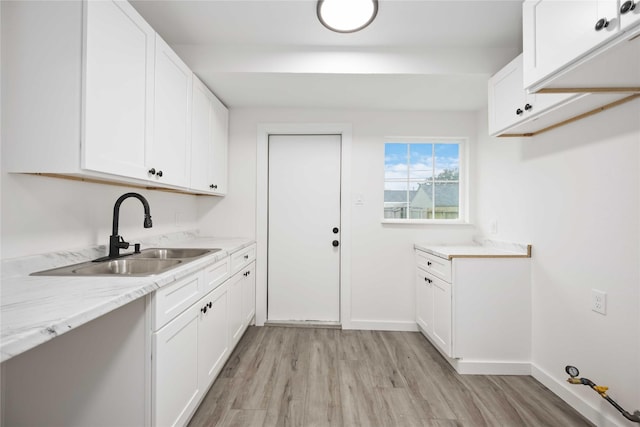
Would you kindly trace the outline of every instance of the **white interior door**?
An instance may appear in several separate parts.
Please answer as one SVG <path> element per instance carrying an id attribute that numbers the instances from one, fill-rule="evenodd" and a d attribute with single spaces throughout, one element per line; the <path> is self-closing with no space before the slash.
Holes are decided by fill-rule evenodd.
<path id="1" fill-rule="evenodd" d="M 339 321 L 340 305 L 340 195 L 341 169 L 341 135 L 269 135 L 268 228 L 268 308 L 267 319 L 271 321 Z"/>

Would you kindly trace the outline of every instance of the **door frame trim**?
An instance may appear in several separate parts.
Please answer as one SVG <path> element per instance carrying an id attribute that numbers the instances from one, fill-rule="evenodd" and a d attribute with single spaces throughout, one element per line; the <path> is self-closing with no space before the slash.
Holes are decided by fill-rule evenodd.
<path id="1" fill-rule="evenodd" d="M 341 210 L 340 214 L 341 228 L 340 275 L 340 321 L 343 329 L 351 329 L 351 229 L 350 225 L 351 215 L 351 188 L 350 175 L 352 136 L 352 125 L 348 123 L 259 123 L 257 127 L 256 166 L 256 240 L 257 244 L 256 265 L 256 325 L 263 326 L 267 318 L 267 293 L 268 219 L 268 140 L 270 134 L 289 135 L 341 135 Z"/>

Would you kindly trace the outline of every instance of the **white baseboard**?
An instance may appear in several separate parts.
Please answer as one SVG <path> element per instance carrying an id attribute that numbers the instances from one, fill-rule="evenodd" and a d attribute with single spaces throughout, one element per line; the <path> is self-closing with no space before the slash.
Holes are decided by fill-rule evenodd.
<path id="1" fill-rule="evenodd" d="M 343 329 L 362 330 L 394 331 L 404 331 L 417 332 L 418 328 L 416 323 L 411 321 L 393 321 L 395 322 L 386 321 L 353 320 L 351 320 L 346 326 L 343 321 Z"/>
<path id="2" fill-rule="evenodd" d="M 459 374 L 468 375 L 531 375 L 531 364 L 528 362 L 491 361 L 478 361 L 458 359 L 450 359 L 452 365 Z"/>
<path id="3" fill-rule="evenodd" d="M 570 387 L 584 387 L 586 386 L 571 385 L 557 380 L 533 363 L 531 366 L 531 375 L 537 380 L 549 389 L 577 411 L 583 416 L 599 427 L 624 427 L 633 423 L 621 424 L 627 420 L 620 414 L 620 419 L 616 420 L 596 408 L 582 398 L 572 392 Z M 607 405 L 610 405 L 603 400 L 602 402 Z"/>

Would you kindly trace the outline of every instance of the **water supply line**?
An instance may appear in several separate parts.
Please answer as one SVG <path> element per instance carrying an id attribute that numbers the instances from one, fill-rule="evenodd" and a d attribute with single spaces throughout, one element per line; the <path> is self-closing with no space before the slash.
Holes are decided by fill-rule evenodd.
<path id="1" fill-rule="evenodd" d="M 599 394 L 603 398 L 609 402 L 613 406 L 627 419 L 633 422 L 640 423 L 640 410 L 637 410 L 632 414 L 625 410 L 614 400 L 607 394 L 608 386 L 599 386 L 589 379 L 585 378 L 578 378 L 579 372 L 577 368 L 573 366 L 566 366 L 565 371 L 570 377 L 567 381 L 571 384 L 580 384 L 588 386 Z"/>

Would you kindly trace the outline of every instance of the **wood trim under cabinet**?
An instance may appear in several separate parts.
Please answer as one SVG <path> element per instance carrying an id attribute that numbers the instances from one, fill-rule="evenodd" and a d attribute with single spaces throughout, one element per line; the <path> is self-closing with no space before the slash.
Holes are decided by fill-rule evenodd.
<path id="1" fill-rule="evenodd" d="M 547 94 L 570 93 L 640 93 L 640 87 L 598 87 L 576 88 L 572 88 L 544 88 L 539 90 L 533 93 L 540 94 Z"/>
<path id="2" fill-rule="evenodd" d="M 39 176 L 62 179 L 85 182 L 108 185 L 150 190 L 153 191 L 161 191 L 173 193 L 184 194 L 199 196 L 219 196 L 215 194 L 204 193 L 200 192 L 169 188 L 138 184 L 116 181 L 110 181 L 106 179 L 94 178 L 80 176 L 51 173 L 26 173 L 26 175 L 30 175 Z"/>
<path id="3" fill-rule="evenodd" d="M 515 134 L 510 134 L 508 133 L 499 135 L 497 136 L 503 138 L 512 137 L 532 137 L 551 130 L 565 125 L 582 119 L 601 112 L 634 100 L 640 97 L 640 93 L 637 93 L 621 99 L 589 111 L 565 120 L 534 132 Z"/>

